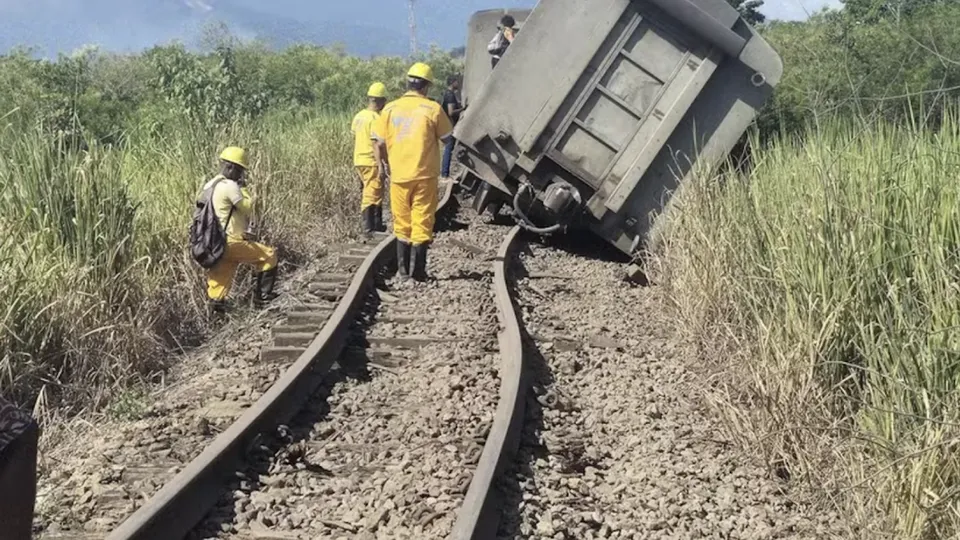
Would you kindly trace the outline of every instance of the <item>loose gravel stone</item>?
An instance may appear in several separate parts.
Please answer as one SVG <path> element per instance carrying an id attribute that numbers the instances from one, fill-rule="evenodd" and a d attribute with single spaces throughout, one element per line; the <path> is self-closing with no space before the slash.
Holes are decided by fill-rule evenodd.
<path id="1" fill-rule="evenodd" d="M 526 274 L 539 277 L 521 279 L 515 286 L 526 329 L 532 337 L 528 347 L 533 357 L 533 378 L 520 450 L 511 468 L 499 479 L 498 488 L 506 507 L 498 538 L 633 538 L 646 540 L 683 538 L 794 539 L 838 538 L 835 515 L 823 520 L 788 498 L 786 487 L 725 443 L 702 400 L 700 382 L 689 367 L 688 347 L 678 339 L 655 288 L 630 287 L 618 279 L 621 264 L 534 245 L 520 258 Z"/>

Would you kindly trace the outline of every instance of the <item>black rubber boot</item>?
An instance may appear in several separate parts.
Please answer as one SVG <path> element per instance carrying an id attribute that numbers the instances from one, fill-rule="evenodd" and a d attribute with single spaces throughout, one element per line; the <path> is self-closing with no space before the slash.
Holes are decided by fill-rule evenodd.
<path id="1" fill-rule="evenodd" d="M 368 206 L 362 210 L 363 234 L 370 235 L 375 229 L 375 210 L 373 206 Z"/>
<path id="2" fill-rule="evenodd" d="M 381 205 L 373 205 L 374 211 L 374 230 L 378 232 L 386 232 L 386 227 L 383 221 L 383 209 Z"/>
<path id="3" fill-rule="evenodd" d="M 229 305 L 226 300 L 212 300 L 212 299 L 208 301 L 208 307 L 211 317 L 216 318 L 223 317 L 228 313 L 229 309 Z"/>
<path id="4" fill-rule="evenodd" d="M 426 265 L 427 267 L 427 252 L 428 248 L 427 244 L 417 244 L 412 246 L 412 252 L 413 266 L 411 272 L 411 276 L 415 281 L 422 282 L 427 280 Z"/>
<path id="5" fill-rule="evenodd" d="M 274 292 L 278 271 L 277 267 L 272 269 L 262 272 L 257 275 L 257 281 L 254 296 L 254 303 L 258 308 L 278 297 Z"/>
<path id="6" fill-rule="evenodd" d="M 398 276 L 400 280 L 407 280 L 410 276 L 411 250 L 411 245 L 406 242 L 398 240 L 397 245 Z"/>

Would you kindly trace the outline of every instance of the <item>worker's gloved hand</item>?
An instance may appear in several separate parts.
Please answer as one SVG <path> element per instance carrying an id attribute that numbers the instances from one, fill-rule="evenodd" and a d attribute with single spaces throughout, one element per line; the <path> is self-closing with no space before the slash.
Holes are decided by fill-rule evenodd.
<path id="1" fill-rule="evenodd" d="M 243 187 L 242 186 L 241 191 L 242 196 L 246 199 L 253 200 L 253 198 L 248 188 L 247 187 Z"/>

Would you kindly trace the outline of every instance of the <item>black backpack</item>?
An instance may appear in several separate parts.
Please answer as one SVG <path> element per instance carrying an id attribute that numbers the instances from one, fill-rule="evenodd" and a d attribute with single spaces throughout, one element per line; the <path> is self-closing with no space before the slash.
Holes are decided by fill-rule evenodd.
<path id="1" fill-rule="evenodd" d="M 213 195 L 218 184 L 222 181 L 224 177 L 218 177 L 209 189 L 204 190 L 200 197 L 196 202 L 193 219 L 189 231 L 189 238 L 192 257 L 202 268 L 209 269 L 216 265 L 223 256 L 226 248 L 227 240 L 225 225 L 228 225 L 233 212 L 232 206 L 224 227 L 220 225 L 213 203 Z"/>

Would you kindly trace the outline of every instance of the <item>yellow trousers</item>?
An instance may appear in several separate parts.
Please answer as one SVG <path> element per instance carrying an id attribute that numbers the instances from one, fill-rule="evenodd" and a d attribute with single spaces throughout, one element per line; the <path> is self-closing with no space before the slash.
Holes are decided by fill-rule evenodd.
<path id="1" fill-rule="evenodd" d="M 374 166 L 355 166 L 362 184 L 362 194 L 361 211 L 366 208 L 372 205 L 382 205 L 382 184 L 379 177 L 378 168 Z"/>
<path id="2" fill-rule="evenodd" d="M 207 289 L 208 297 L 213 300 L 224 300 L 228 295 L 233 283 L 237 269 L 240 264 L 252 264 L 259 273 L 277 267 L 277 259 L 274 248 L 256 242 L 233 239 L 228 239 L 225 253 L 219 262 L 207 272 Z"/>
<path id="3" fill-rule="evenodd" d="M 394 234 L 399 240 L 415 244 L 427 243 L 432 240 L 438 201 L 438 190 L 439 178 L 399 183 L 391 181 L 391 210 L 394 222 Z"/>

